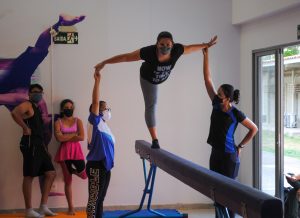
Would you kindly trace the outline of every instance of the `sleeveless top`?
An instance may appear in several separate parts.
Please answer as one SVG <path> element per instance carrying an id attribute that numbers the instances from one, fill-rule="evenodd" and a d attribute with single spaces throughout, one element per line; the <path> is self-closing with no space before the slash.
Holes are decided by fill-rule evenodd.
<path id="1" fill-rule="evenodd" d="M 76 133 L 77 131 L 77 118 L 74 118 L 75 120 L 74 124 L 70 127 L 68 127 L 64 126 L 61 120 L 62 119 L 59 119 L 61 132 L 64 134 Z"/>
<path id="2" fill-rule="evenodd" d="M 56 154 L 55 159 L 56 162 L 59 162 L 67 160 L 84 160 L 84 156 L 82 151 L 80 142 L 78 141 L 73 142 L 69 141 L 65 141 L 67 142 L 61 142 L 61 144 Z M 78 131 L 77 122 L 77 118 L 75 118 L 75 120 L 74 124 L 70 127 L 64 126 L 60 118 L 58 121 L 60 122 L 60 124 L 61 132 L 64 134 L 76 133 Z"/>
<path id="3" fill-rule="evenodd" d="M 34 111 L 34 115 L 31 117 L 27 119 L 23 119 L 26 124 L 31 130 L 31 135 L 24 135 L 22 136 L 20 144 L 24 146 L 32 145 L 39 146 L 43 146 L 44 144 L 44 134 L 43 127 L 44 129 L 42 117 L 41 113 L 37 107 L 33 102 L 29 101 L 32 105 L 33 111 Z"/>

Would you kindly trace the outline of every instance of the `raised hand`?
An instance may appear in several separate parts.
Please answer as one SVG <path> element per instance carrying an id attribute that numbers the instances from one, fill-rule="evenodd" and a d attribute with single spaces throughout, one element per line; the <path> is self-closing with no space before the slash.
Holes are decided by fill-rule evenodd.
<path id="1" fill-rule="evenodd" d="M 208 48 L 216 44 L 217 42 L 217 36 L 215 35 L 207 44 L 207 48 Z"/>
<path id="2" fill-rule="evenodd" d="M 96 81 L 100 81 L 101 77 L 100 70 L 98 70 L 96 69 L 94 73 L 94 78 Z"/>
<path id="3" fill-rule="evenodd" d="M 208 55 L 208 47 L 202 49 L 203 55 Z"/>
<path id="4" fill-rule="evenodd" d="M 98 71 L 102 70 L 105 65 L 103 62 L 98 63 L 95 67 L 94 67 L 96 71 Z"/>

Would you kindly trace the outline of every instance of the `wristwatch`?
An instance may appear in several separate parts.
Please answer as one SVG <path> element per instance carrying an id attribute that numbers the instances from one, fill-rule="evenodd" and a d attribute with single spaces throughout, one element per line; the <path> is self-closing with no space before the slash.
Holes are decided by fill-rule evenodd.
<path id="1" fill-rule="evenodd" d="M 239 148 L 244 148 L 244 146 L 240 144 L 241 145 L 236 146 Z"/>

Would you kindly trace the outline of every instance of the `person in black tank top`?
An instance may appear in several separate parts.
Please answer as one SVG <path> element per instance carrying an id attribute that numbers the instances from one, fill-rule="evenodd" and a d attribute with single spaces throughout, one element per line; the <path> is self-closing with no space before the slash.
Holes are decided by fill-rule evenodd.
<path id="1" fill-rule="evenodd" d="M 20 142 L 20 149 L 23 155 L 23 192 L 26 209 L 25 217 L 42 217 L 43 215 L 50 216 L 56 215 L 47 206 L 48 197 L 52 184 L 56 175 L 55 170 L 51 161 L 51 158 L 44 143 L 44 139 L 43 122 L 41 114 L 37 106 L 38 102 L 42 99 L 43 89 L 39 84 L 34 84 L 29 87 L 29 101 L 26 101 L 15 107 L 11 114 L 16 123 L 23 129 L 23 135 Z M 33 178 L 44 174 L 45 179 L 39 211 L 37 212 L 33 210 L 31 200 L 31 190 Z"/>
<path id="2" fill-rule="evenodd" d="M 42 119 L 40 110 L 37 107 L 33 102 L 29 100 L 30 103 L 33 110 L 33 116 L 23 120 L 26 125 L 31 129 L 31 135 L 24 135 L 22 136 L 20 144 L 28 146 L 30 144 L 44 146 L 44 134 L 43 127 L 44 129 L 43 121 Z"/>
<path id="3" fill-rule="evenodd" d="M 174 43 L 172 34 L 166 31 L 164 31 L 159 34 L 155 45 L 147 46 L 132 52 L 115 56 L 98 63 L 95 67 L 96 71 L 100 71 L 106 64 L 110 64 L 143 60 L 143 62 L 140 68 L 140 82 L 143 94 L 145 106 L 145 121 L 152 139 L 152 148 L 160 148 L 156 128 L 156 110 L 158 90 L 158 84 L 162 83 L 167 80 L 178 59 L 184 54 L 189 54 L 201 50 L 201 49 L 210 47 L 216 43 L 213 39 L 207 43 L 188 45 L 183 45 L 178 43 Z"/>
<path id="4" fill-rule="evenodd" d="M 210 73 L 208 55 L 208 48 L 203 49 L 203 50 L 203 72 L 206 89 L 209 96 L 212 102 L 212 110 L 210 128 L 207 143 L 212 146 L 212 150 L 210 158 L 210 169 L 223 175 L 234 179 L 237 177 L 239 166 L 239 155 L 242 149 L 255 135 L 258 130 L 256 125 L 239 110 L 231 104 L 232 102 L 239 103 L 239 90 L 234 90 L 233 86 L 228 84 L 224 84 L 219 87 L 217 91 L 215 90 Z M 241 142 L 236 144 L 234 138 L 234 134 L 238 124 L 240 123 L 249 130 L 248 132 Z M 236 217 L 234 213 L 218 203 L 215 203 L 216 213 L 216 217 L 228 217 L 228 214 L 231 218 Z"/>

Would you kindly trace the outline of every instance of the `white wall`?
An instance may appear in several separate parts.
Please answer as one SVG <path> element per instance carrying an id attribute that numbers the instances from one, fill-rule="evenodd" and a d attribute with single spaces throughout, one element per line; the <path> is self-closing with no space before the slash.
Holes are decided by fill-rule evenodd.
<path id="1" fill-rule="evenodd" d="M 250 0 L 252 1 L 246 0 L 232 0 L 232 23 L 235 24 L 240 24 L 251 21 L 252 20 L 264 17 L 277 13 L 281 11 L 287 10 L 300 4 L 299 0 Z"/>
<path id="2" fill-rule="evenodd" d="M 252 115 L 252 51 L 254 50 L 298 41 L 297 40 L 297 27 L 300 23 L 300 8 L 299 6 L 285 12 L 277 14 L 276 16 L 271 16 L 241 26 L 241 74 L 241 79 L 240 84 L 242 96 L 241 109 L 247 114 Z M 241 182 L 251 185 L 252 183 L 252 149 L 249 145 L 243 152 L 243 162 L 241 166 Z M 249 101 L 243 101 L 243 99 L 249 99 Z"/>
<path id="3" fill-rule="evenodd" d="M 192 0 L 183 1 L 177 0 L 154 1 L 138 0 L 92 0 L 83 2 L 79 0 L 49 0 L 45 1 L 33 0 L 22 1 L 12 0 L 1 1 L 0 14 L 1 57 L 15 57 L 28 45 L 33 45 L 40 32 L 56 21 L 59 13 L 64 12 L 71 14 L 86 14 L 86 20 L 76 26 L 79 33 L 79 45 L 55 45 L 53 52 L 53 67 L 54 111 L 58 112 L 58 102 L 64 98 L 72 98 L 76 104 L 75 114 L 85 122 L 87 120 L 93 82 L 93 66 L 100 60 L 120 53 L 127 52 L 155 43 L 156 36 L 160 31 L 167 30 L 173 33 L 175 41 L 185 44 L 199 43 L 207 41 L 216 33 L 219 37 L 219 43 L 211 51 L 211 68 L 215 85 L 218 86 L 222 83 L 231 83 L 239 89 L 239 68 L 239 30 L 231 25 L 231 1 L 206 0 L 202 1 Z M 144 104 L 139 84 L 139 67 L 142 62 L 109 65 L 104 69 L 101 86 L 101 97 L 107 101 L 112 110 L 113 117 L 109 124 L 117 139 L 116 148 L 115 167 L 112 172 L 112 179 L 104 205 L 135 205 L 139 203 L 143 188 L 142 160 L 135 154 L 134 143 L 136 139 L 150 140 L 143 117 Z M 206 142 L 208 132 L 211 109 L 210 102 L 205 90 L 202 77 L 202 52 L 180 58 L 168 81 L 159 86 L 158 129 L 161 146 L 165 149 L 208 168 L 210 149 Z M 18 147 L 21 131 L 11 118 L 7 110 L 1 106 L 0 111 L 1 122 L 0 153 L 3 154 L 0 160 L 0 209 L 24 208 L 21 189 L 22 179 L 22 157 Z M 171 204 L 182 203 L 186 204 L 211 202 L 210 200 L 163 172 L 159 169 L 152 204 Z M 85 206 L 87 201 L 87 182 L 74 177 L 73 189 L 75 206 Z M 50 80 L 50 56 L 40 66 L 42 83 L 49 92 L 51 87 Z M 67 207 L 65 197 L 50 197 L 49 207 Z M 63 192 L 62 176 L 58 166 L 58 177 L 55 182 L 58 191 Z M 34 206 L 38 206 L 39 192 L 35 180 L 33 192 Z M 50 150 L 54 155 L 58 144 L 53 140 Z M 85 154 L 87 153 L 86 142 L 82 142 L 82 146 Z M 50 108 L 50 94 L 46 93 Z"/>

